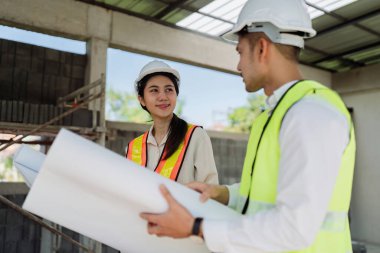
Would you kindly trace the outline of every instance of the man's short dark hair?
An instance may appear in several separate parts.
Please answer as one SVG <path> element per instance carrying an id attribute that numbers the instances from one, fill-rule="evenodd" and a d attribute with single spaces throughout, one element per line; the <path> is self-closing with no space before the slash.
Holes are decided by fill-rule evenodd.
<path id="1" fill-rule="evenodd" d="M 248 32 L 245 28 L 238 33 L 239 36 L 245 37 L 249 40 L 250 48 L 253 49 L 257 42 L 260 38 L 263 38 L 271 42 L 272 42 L 284 57 L 289 60 L 296 62 L 298 62 L 301 49 L 298 47 L 276 43 L 273 43 L 265 33 L 261 32 Z"/>

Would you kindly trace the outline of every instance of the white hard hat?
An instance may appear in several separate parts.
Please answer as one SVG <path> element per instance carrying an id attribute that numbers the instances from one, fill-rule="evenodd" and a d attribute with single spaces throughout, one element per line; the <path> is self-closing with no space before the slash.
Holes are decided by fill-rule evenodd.
<path id="1" fill-rule="evenodd" d="M 248 0 L 239 15 L 238 20 L 232 29 L 232 30 L 222 35 L 223 38 L 230 41 L 237 41 L 238 37 L 237 33 L 247 28 L 247 32 L 263 32 L 275 43 L 290 45 L 302 48 L 304 47 L 304 38 L 310 38 L 316 35 L 316 31 L 312 27 L 311 20 L 306 8 L 305 0 Z"/>
<path id="2" fill-rule="evenodd" d="M 169 66 L 169 65 L 162 61 L 157 60 L 153 60 L 145 65 L 141 70 L 138 77 L 135 81 L 135 88 L 137 92 L 138 90 L 138 83 L 146 76 L 150 74 L 161 72 L 169 73 L 174 75 L 178 80 L 177 86 L 178 85 L 179 87 L 180 76 L 177 70 L 174 69 Z"/>

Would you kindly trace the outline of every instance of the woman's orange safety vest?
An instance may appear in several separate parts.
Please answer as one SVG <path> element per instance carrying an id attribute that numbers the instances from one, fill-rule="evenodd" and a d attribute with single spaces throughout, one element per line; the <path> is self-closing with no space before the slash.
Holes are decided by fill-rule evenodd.
<path id="1" fill-rule="evenodd" d="M 192 135 L 194 131 L 197 126 L 188 124 L 188 129 L 186 133 L 185 137 L 177 149 L 170 157 L 166 159 L 162 159 L 166 153 L 166 143 L 158 163 L 154 171 L 159 174 L 172 180 L 177 180 L 188 146 L 190 142 Z M 147 138 L 149 132 L 145 132 L 144 134 L 136 138 L 129 143 L 126 155 L 128 159 L 144 167 L 148 166 L 147 165 L 147 159 L 148 155 L 147 148 Z"/>

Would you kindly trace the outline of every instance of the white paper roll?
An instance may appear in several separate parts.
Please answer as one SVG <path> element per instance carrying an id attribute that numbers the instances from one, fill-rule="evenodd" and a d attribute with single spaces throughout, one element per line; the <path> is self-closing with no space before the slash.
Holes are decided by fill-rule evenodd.
<path id="1" fill-rule="evenodd" d="M 147 223 L 138 216 L 142 212 L 152 212 L 157 213 L 164 212 L 167 208 L 167 204 L 159 191 L 159 184 L 165 184 L 174 197 L 194 215 L 214 219 L 233 219 L 239 216 L 236 212 L 212 200 L 201 203 L 197 192 L 148 170 L 105 148 L 68 131 L 63 129 L 59 133 L 51 147 L 40 171 L 23 206 L 27 210 L 45 218 L 124 252 L 135 253 L 178 253 L 209 252 L 204 244 L 198 244 L 189 239 L 182 239 L 160 238 L 147 234 Z"/>

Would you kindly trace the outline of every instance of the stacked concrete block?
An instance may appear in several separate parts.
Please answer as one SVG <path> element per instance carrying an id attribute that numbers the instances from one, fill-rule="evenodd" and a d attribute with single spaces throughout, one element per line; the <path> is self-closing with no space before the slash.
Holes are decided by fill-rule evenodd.
<path id="1" fill-rule="evenodd" d="M 120 251 L 108 246 L 103 244 L 102 247 L 102 253 L 119 253 Z"/>
<path id="2" fill-rule="evenodd" d="M 41 234 L 42 226 L 24 216 L 6 205 L 0 204 L 0 252 L 13 253 L 37 253 L 44 252 L 48 249 L 41 249 Z M 61 253 L 80 253 L 78 246 L 72 244 L 72 243 L 62 239 L 58 249 L 57 250 Z M 5 197 L 21 207 L 25 199 L 26 195 L 16 194 L 18 195 L 6 195 Z M 79 240 L 79 234 L 64 227 L 62 227 L 62 232 L 78 242 Z M 106 251 L 111 253 L 113 251 Z"/>
<path id="3" fill-rule="evenodd" d="M 58 252 L 61 253 L 77 253 L 82 252 L 84 251 L 80 251 L 79 247 L 65 240 L 61 240 L 61 244 L 59 246 Z M 67 235 L 71 238 L 79 242 L 79 236 L 81 236 L 77 233 L 64 227 L 62 227 L 62 232 Z"/>
<path id="4" fill-rule="evenodd" d="M 60 109 L 55 106 L 58 98 L 66 95 L 84 86 L 84 78 L 86 62 L 86 56 L 36 46 L 7 40 L 0 39 L 0 104 L 2 109 L 0 111 L 0 121 L 36 124 L 43 123 L 62 112 L 69 109 Z M 92 112 L 81 108 L 80 111 L 58 123 L 70 126 L 92 127 Z"/>
<path id="5" fill-rule="evenodd" d="M 8 100 L 6 104 L 7 107 L 6 112 L 6 120 L 7 122 L 11 122 L 12 120 L 12 104 L 13 104 L 11 100 Z"/>
<path id="6" fill-rule="evenodd" d="M 12 95 L 12 79 L 13 73 L 14 59 L 13 55 L 15 54 L 15 43 L 13 42 L 8 43 L 3 41 L 1 41 L 0 60 L 0 84 L 1 96 L 4 97 L 10 98 Z"/>
<path id="7" fill-rule="evenodd" d="M 220 183 L 225 184 L 231 184 L 239 182 L 244 160 L 245 149 L 246 141 L 238 140 L 223 138 L 211 138 L 216 166 L 218 170 L 219 177 Z M 239 148 L 242 146 L 236 144 L 243 143 L 244 148 Z"/>
<path id="8" fill-rule="evenodd" d="M 7 206 L 0 204 L 0 252 L 38 253 L 40 252 L 40 246 L 41 230 L 40 226 L 25 217 Z M 21 206 L 25 199 L 25 195 L 8 195 L 4 197 L 6 197 L 11 201 Z"/>
<path id="9" fill-rule="evenodd" d="M 0 122 L 32 124 L 43 124 L 52 119 L 71 109 L 72 108 L 64 108 L 49 104 L 45 104 L 25 103 L 21 101 L 11 100 L 0 100 Z M 93 112 L 86 109 L 78 109 L 77 111 L 59 120 L 52 124 L 53 125 L 73 126 L 84 127 L 92 127 Z"/>
<path id="10" fill-rule="evenodd" d="M 4 121 L 6 120 L 7 110 L 7 102 L 6 100 L 2 100 L 1 102 L 0 100 L 0 121 Z"/>

